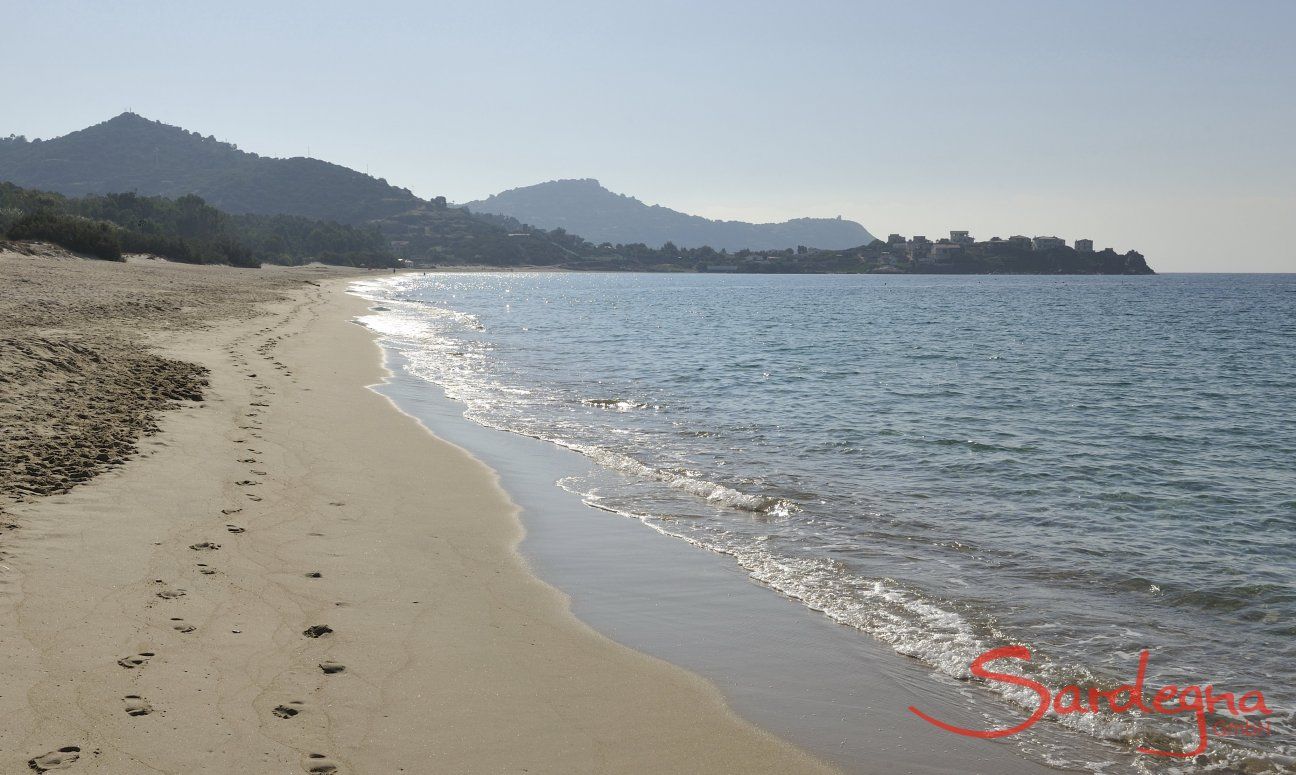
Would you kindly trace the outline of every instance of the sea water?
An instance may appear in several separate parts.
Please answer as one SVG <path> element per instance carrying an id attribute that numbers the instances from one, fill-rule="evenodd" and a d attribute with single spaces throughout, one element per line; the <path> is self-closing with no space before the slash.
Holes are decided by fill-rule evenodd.
<path id="1" fill-rule="evenodd" d="M 365 319 L 411 374 L 442 387 L 478 423 L 550 441 L 585 455 L 596 466 L 556 482 L 597 507 L 730 557 L 760 582 L 949 676 L 966 677 L 971 659 L 996 645 L 1025 644 L 1034 658 L 1015 670 L 1055 689 L 1069 683 L 1109 688 L 1132 680 L 1142 649 L 1152 655 L 1146 686 L 1209 684 L 1238 693 L 1261 689 L 1272 711 L 1269 734 L 1213 739 L 1206 759 L 1145 761 L 1146 765 L 1207 768 L 1282 761 L 1293 754 L 1291 714 L 1296 697 L 1296 275 L 1166 275 L 1153 277 L 801 276 L 532 273 L 402 275 L 356 286 L 378 306 Z M 1184 719 L 1079 714 L 1055 719 L 1075 730 L 1133 748 L 1175 736 L 1190 749 L 1195 738 Z M 998 684 L 1004 703 L 1034 707 L 1035 694 Z"/>

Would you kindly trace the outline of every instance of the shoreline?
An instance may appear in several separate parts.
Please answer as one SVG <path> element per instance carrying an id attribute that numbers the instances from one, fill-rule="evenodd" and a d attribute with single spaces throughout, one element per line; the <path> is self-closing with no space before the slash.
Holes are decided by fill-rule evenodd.
<path id="1" fill-rule="evenodd" d="M 383 380 L 381 354 L 370 333 L 351 321 L 366 302 L 346 294 L 343 272 L 306 273 L 296 277 L 333 279 L 274 292 L 287 297 L 245 321 L 207 321 L 177 332 L 152 331 L 147 338 L 162 354 L 210 369 L 204 398 L 159 415 L 159 433 L 138 440 L 140 453 L 69 492 L 6 507 L 17 528 L 6 534 L 0 600 L 4 686 L 0 706 L 9 722 L 0 733 L 0 771 L 310 772 L 489 771 L 831 772 L 832 768 L 734 715 L 713 685 L 686 671 L 617 644 L 577 620 L 561 592 L 533 577 L 515 548 L 523 533 L 514 508 L 489 469 L 465 452 L 427 432 L 368 386 Z M 106 267 L 85 263 L 95 273 L 163 271 L 169 278 L 201 276 L 218 288 L 222 271 L 199 267 Z M 316 624 L 331 628 L 320 638 L 305 635 Z"/>
<path id="2" fill-rule="evenodd" d="M 1049 724 L 1009 741 L 970 740 L 933 728 L 906 710 L 915 703 L 941 718 L 973 728 L 1012 718 L 1011 706 L 999 707 L 988 691 L 949 679 L 860 632 L 842 625 L 782 593 L 757 582 L 729 556 L 705 550 L 630 517 L 593 507 L 555 482 L 592 467 L 590 459 L 541 439 L 479 424 L 464 416 L 465 405 L 446 396 L 439 386 L 408 373 L 400 347 L 384 346 L 390 378 L 377 389 L 435 434 L 467 450 L 497 473 L 500 484 L 519 507 L 526 534 L 520 550 L 535 574 L 568 595 L 575 616 L 617 642 L 688 669 L 716 685 L 739 715 L 847 771 L 1041 773 L 1068 771 L 1067 767 L 1041 760 L 1040 750 L 1066 751 L 1084 761 L 1104 761 L 1117 772 L 1132 764 L 1115 748 Z"/>

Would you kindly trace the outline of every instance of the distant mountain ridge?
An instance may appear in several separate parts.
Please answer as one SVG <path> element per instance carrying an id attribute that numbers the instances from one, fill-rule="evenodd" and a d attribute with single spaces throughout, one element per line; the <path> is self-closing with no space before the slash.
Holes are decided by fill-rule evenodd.
<path id="1" fill-rule="evenodd" d="M 193 193 L 220 210 L 231 214 L 290 215 L 354 226 L 375 225 L 399 256 L 430 262 L 506 265 L 551 264 L 572 260 L 573 249 L 544 234 L 510 235 L 511 229 L 447 205 L 443 196 L 428 201 L 388 182 L 336 164 L 310 158 L 274 158 L 243 151 L 233 144 L 126 112 L 100 124 L 44 141 L 0 136 L 0 181 L 74 197 L 115 193 L 132 193 L 176 199 Z"/>
<path id="2" fill-rule="evenodd" d="M 867 244 L 875 239 L 860 223 L 839 218 L 799 218 L 780 223 L 757 224 L 738 221 L 720 221 L 684 213 L 659 205 L 648 205 L 635 198 L 615 193 L 605 188 L 595 179 L 564 179 L 508 190 L 479 201 L 464 204 L 473 211 L 510 216 L 523 223 L 547 229 L 561 228 L 596 243 L 628 244 L 642 243 L 654 248 L 670 242 L 680 247 L 709 247 L 731 250 L 778 250 L 803 246 L 826 249 L 843 249 Z"/>
<path id="3" fill-rule="evenodd" d="M 825 273 L 1151 274 L 1141 254 L 1081 251 L 1068 247 L 1015 250 L 1011 241 L 932 246 L 932 256 L 909 255 L 875 239 L 860 224 L 840 219 L 797 219 L 776 225 L 713 221 L 610 192 L 594 180 L 557 181 L 502 193 L 467 208 L 449 206 L 444 196 L 424 199 L 381 179 L 317 159 L 264 157 L 210 137 L 129 113 L 49 141 L 0 136 L 0 178 L 26 190 L 11 190 L 0 203 L 0 233 L 19 232 L 15 239 L 83 238 L 88 227 L 116 233 L 122 251 L 143 250 L 182 260 L 294 262 L 333 254 L 339 261 L 371 265 L 402 258 L 421 265 L 552 266 L 575 270 Z M 227 223 L 228 229 L 209 229 L 207 221 Z M 48 192 L 82 199 L 66 202 Z"/>

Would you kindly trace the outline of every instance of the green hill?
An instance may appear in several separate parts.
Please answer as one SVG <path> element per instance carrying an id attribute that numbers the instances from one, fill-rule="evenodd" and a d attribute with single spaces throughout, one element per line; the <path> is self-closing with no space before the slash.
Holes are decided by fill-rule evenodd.
<path id="1" fill-rule="evenodd" d="M 354 224 L 409 210 L 422 202 L 411 192 L 339 165 L 308 158 L 276 159 L 240 150 L 235 145 L 126 112 L 111 120 L 46 141 L 16 138 L 0 141 L 0 178 L 24 187 L 52 191 L 71 196 L 127 192 L 173 198 L 196 193 L 214 207 L 230 213 L 283 214 Z"/>
<path id="2" fill-rule="evenodd" d="M 540 235 L 511 236 L 504 226 L 445 205 L 445 199 L 424 200 L 383 180 L 328 162 L 304 158 L 277 159 L 244 151 L 229 143 L 126 112 L 110 120 L 57 138 L 30 141 L 22 137 L 0 138 L 0 179 L 25 188 L 55 192 L 72 197 L 124 193 L 175 199 L 195 194 L 213 207 L 230 214 L 287 215 L 357 226 L 376 225 L 393 250 L 403 257 L 436 262 L 503 265 L 552 264 L 572 260 L 575 253 L 562 245 L 563 238 Z"/>

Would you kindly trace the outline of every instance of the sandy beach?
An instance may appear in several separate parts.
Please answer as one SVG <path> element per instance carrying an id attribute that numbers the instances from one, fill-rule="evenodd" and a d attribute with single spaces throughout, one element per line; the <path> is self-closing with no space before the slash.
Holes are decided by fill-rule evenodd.
<path id="1" fill-rule="evenodd" d="M 126 264 L 85 261 L 42 249 L 34 255 L 0 251 L 0 538 L 0 772 L 196 773 L 829 772 L 831 768 L 735 716 L 712 685 L 681 669 L 618 645 L 575 619 L 563 594 L 533 577 L 515 549 L 523 534 L 513 506 L 489 469 L 462 450 L 434 437 L 369 387 L 384 377 L 379 350 L 366 330 L 352 322 L 365 303 L 344 291 L 351 272 L 321 268 L 243 270 L 134 260 Z"/>

